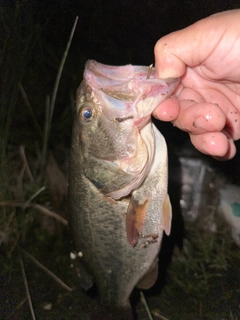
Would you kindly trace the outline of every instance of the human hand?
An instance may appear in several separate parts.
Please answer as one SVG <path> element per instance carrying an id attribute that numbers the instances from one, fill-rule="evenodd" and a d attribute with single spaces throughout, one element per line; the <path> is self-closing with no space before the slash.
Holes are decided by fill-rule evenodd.
<path id="1" fill-rule="evenodd" d="M 164 121 L 170 121 L 179 128 L 189 133 L 193 145 L 201 152 L 223 160 L 232 158 L 236 152 L 234 141 L 240 139 L 240 10 L 232 10 L 213 15 L 186 28 L 163 37 L 155 44 L 155 64 L 157 76 L 161 78 L 181 78 L 180 84 L 175 91 L 176 98 L 166 100 L 154 110 L 153 116 Z"/>

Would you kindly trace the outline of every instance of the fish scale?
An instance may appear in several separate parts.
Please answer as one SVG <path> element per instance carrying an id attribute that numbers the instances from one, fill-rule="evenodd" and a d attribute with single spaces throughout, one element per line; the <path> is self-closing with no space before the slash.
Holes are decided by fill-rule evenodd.
<path id="1" fill-rule="evenodd" d="M 161 134 L 151 122 L 151 113 L 156 106 L 171 94 L 177 85 L 177 80 L 166 81 L 154 78 L 154 67 L 150 77 L 148 67 L 130 66 L 118 67 L 106 66 L 91 60 L 86 63 L 83 82 L 78 90 L 77 97 L 76 112 L 74 120 L 70 161 L 69 186 L 69 199 L 72 228 L 77 252 L 81 252 L 80 262 L 84 271 L 85 278 L 89 276 L 88 285 L 93 280 L 97 287 L 101 304 L 110 309 L 130 308 L 129 296 L 136 285 L 143 288 L 148 288 L 155 282 L 157 275 L 157 258 L 160 248 L 163 230 L 169 235 L 171 223 L 171 207 L 167 193 L 167 149 L 165 141 Z M 129 100 L 124 101 L 124 97 L 130 94 L 133 98 L 130 105 Z M 118 99 L 123 99 L 121 108 Z M 131 86 L 126 85 L 127 81 L 131 82 Z M 121 82 L 124 84 L 120 93 Z M 107 92 L 111 92 L 110 100 Z M 111 78 L 114 84 L 111 88 Z M 111 149 L 112 144 L 117 147 Z M 100 127 L 102 132 L 97 133 Z M 117 83 L 117 91 L 114 91 Z"/>

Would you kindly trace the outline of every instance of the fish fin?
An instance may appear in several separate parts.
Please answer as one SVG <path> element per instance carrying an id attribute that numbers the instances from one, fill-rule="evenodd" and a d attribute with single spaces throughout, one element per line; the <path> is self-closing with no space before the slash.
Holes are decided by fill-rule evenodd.
<path id="1" fill-rule="evenodd" d="M 141 289 L 148 289 L 153 286 L 156 281 L 156 280 L 158 276 L 158 258 L 156 257 L 153 263 L 149 269 L 139 281 L 137 285 L 138 288 Z"/>
<path id="2" fill-rule="evenodd" d="M 163 221 L 162 226 L 163 224 L 163 230 L 165 231 L 166 235 L 170 235 L 171 228 L 172 212 L 172 208 L 170 200 L 169 195 L 167 194 L 164 200 L 163 207 Z"/>
<path id="3" fill-rule="evenodd" d="M 129 242 L 132 246 L 136 245 L 138 241 L 138 237 L 142 230 L 144 226 L 146 218 L 147 208 L 149 202 L 147 199 L 143 204 L 139 204 L 137 200 L 136 201 L 132 195 L 130 201 L 126 215 L 126 228 L 127 238 Z"/>

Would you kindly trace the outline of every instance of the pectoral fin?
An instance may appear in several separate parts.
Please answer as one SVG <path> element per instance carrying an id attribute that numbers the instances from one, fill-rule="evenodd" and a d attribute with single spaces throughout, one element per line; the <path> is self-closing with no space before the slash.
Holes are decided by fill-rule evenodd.
<path id="1" fill-rule="evenodd" d="M 137 285 L 138 288 L 141 289 L 148 289 L 153 286 L 158 276 L 158 258 L 156 258 L 150 268 L 140 280 Z"/>
<path id="2" fill-rule="evenodd" d="M 162 221 L 163 227 L 164 232 L 165 230 L 166 235 L 170 235 L 171 228 L 172 212 L 172 208 L 170 200 L 169 195 L 167 194 L 164 200 L 163 207 L 163 223 Z"/>
<path id="3" fill-rule="evenodd" d="M 139 233 L 141 232 L 144 226 L 146 218 L 147 208 L 149 202 L 147 199 L 143 204 L 139 204 L 137 200 L 135 200 L 133 196 L 132 196 L 129 204 L 126 216 L 126 226 L 127 238 L 129 242 L 133 247 L 137 244 L 138 240 Z"/>

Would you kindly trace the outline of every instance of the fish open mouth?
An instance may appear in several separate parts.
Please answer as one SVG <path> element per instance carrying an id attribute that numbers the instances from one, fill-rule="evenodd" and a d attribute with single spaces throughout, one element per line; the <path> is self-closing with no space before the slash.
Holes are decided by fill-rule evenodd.
<path id="1" fill-rule="evenodd" d="M 152 67 L 127 65 L 125 66 L 108 66 L 97 62 L 93 60 L 88 60 L 84 72 L 84 78 L 87 84 L 92 90 L 96 92 L 96 96 L 100 96 L 105 109 L 110 118 L 114 119 L 119 122 L 122 122 L 134 118 L 137 126 L 141 128 L 150 120 L 151 114 L 156 107 L 168 96 L 174 91 L 179 81 L 178 79 L 171 79 L 165 80 L 155 78 L 155 68 Z"/>

